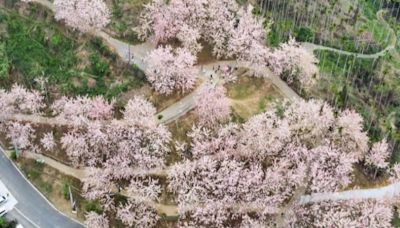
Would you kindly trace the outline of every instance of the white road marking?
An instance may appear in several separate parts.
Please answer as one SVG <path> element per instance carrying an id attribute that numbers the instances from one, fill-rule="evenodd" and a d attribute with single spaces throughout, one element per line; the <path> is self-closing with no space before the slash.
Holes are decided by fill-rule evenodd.
<path id="1" fill-rule="evenodd" d="M 35 223 L 22 213 L 18 208 L 14 208 L 16 212 L 26 219 L 29 223 L 32 223 L 30 224 L 37 228 L 40 228 L 40 226 Z"/>

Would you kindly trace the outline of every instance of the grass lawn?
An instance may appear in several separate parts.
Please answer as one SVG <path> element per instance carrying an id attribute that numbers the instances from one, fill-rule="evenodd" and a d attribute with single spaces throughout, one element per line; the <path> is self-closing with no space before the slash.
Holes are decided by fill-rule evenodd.
<path id="1" fill-rule="evenodd" d="M 274 101 L 280 100 L 283 98 L 278 89 L 269 81 L 264 79 L 244 76 L 240 76 L 237 82 L 234 83 L 227 86 L 227 96 L 231 99 L 233 107 L 233 119 L 239 122 L 247 121 L 250 117 L 255 115 L 264 111 L 274 103 Z"/>

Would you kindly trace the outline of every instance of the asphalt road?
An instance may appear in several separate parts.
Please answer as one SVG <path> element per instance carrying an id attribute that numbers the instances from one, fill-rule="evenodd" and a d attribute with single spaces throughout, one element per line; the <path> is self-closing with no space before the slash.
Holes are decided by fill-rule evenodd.
<path id="1" fill-rule="evenodd" d="M 7 217 L 10 218 L 16 219 L 26 228 L 77 228 L 83 227 L 81 224 L 65 216 L 50 205 L 46 199 L 41 196 L 31 184 L 26 181 L 26 180 L 14 166 L 11 162 L 5 155 L 3 150 L 0 146 L 0 179 L 16 199 L 18 203 L 13 210 L 8 213 Z"/>

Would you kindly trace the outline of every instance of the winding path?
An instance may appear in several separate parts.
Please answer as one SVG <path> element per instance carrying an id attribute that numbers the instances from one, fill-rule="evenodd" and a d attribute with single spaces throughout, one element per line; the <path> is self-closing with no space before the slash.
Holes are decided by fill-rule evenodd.
<path id="1" fill-rule="evenodd" d="M 376 59 L 380 57 L 383 57 L 387 53 L 392 50 L 395 49 L 397 42 L 397 37 L 395 32 L 383 17 L 385 12 L 387 11 L 384 10 L 379 10 L 376 15 L 378 19 L 389 31 L 390 35 L 390 39 L 387 46 L 382 50 L 376 53 L 372 54 L 367 54 L 352 52 L 342 50 L 312 43 L 306 42 L 302 42 L 302 46 L 311 53 L 314 53 L 315 50 L 325 50 L 337 53 L 343 55 L 350 55 L 354 56 L 358 58 L 367 59 Z"/>

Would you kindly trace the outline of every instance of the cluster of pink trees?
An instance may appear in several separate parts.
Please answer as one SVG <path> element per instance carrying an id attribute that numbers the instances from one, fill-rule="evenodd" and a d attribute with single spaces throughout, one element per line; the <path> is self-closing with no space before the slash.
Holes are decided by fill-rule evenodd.
<path id="1" fill-rule="evenodd" d="M 87 165 L 94 166 L 104 164 L 104 157 L 107 156 L 111 159 L 107 160 L 112 163 L 118 164 L 120 169 L 128 169 L 132 166 L 144 168 L 151 168 L 163 166 L 163 157 L 168 149 L 165 143 L 169 141 L 170 135 L 166 128 L 162 125 L 157 125 L 155 117 L 155 108 L 149 103 L 138 97 L 129 101 L 124 112 L 124 118 L 120 120 L 115 119 L 109 122 L 93 121 L 89 121 L 81 127 L 75 127 L 61 138 L 61 142 L 63 147 L 75 164 Z M 130 118 L 137 115 L 140 118 Z M 131 172 L 125 172 L 126 176 Z"/>
<path id="2" fill-rule="evenodd" d="M 201 49 L 200 39 L 206 40 L 214 45 L 213 52 L 216 56 L 221 57 L 227 55 L 227 48 L 226 44 L 231 36 L 234 24 L 232 24 L 238 11 L 239 7 L 235 1 L 229 0 L 216 1 L 206 0 L 195 1 L 195 0 L 186 1 L 180 0 L 173 0 L 168 2 L 161 0 L 154 0 L 146 5 L 140 16 L 140 26 L 136 29 L 142 39 L 151 38 L 156 43 L 164 43 L 173 39 L 178 38 L 187 49 L 196 54 Z"/>
<path id="3" fill-rule="evenodd" d="M 179 162 L 170 168 L 168 174 L 168 189 L 176 194 L 182 224 L 193 226 L 226 226 L 234 223 L 249 224 L 262 224 L 261 226 L 272 226 L 281 212 L 286 213 L 285 205 L 291 200 L 299 200 L 294 197 L 308 193 L 337 191 L 346 187 L 351 181 L 354 164 L 363 160 L 369 151 L 367 134 L 362 131 L 362 118 L 355 112 L 347 110 L 336 114 L 327 103 L 312 100 L 310 101 L 300 101 L 294 104 L 285 104 L 278 109 L 255 116 L 243 125 L 229 124 L 217 130 L 212 130 L 202 127 L 196 127 L 189 135 L 192 139 L 191 149 L 192 159 Z M 377 203 L 371 203 L 377 210 L 367 212 L 371 205 L 367 202 L 356 207 L 363 211 L 352 214 L 349 207 L 343 216 L 350 220 L 350 224 L 364 224 L 370 220 L 382 220 L 383 226 L 391 216 L 389 207 Z M 323 227 L 332 226 L 339 217 L 332 217 L 330 221 L 324 221 L 325 217 L 317 213 L 334 213 L 339 204 L 332 204 L 332 208 L 326 208 L 320 212 L 312 210 L 301 219 L 312 219 L 309 224 L 331 224 Z M 343 204 L 344 209 L 350 204 Z M 376 150 L 376 144 L 371 150 Z M 382 213 L 381 208 L 386 209 Z"/>
<path id="4" fill-rule="evenodd" d="M 43 100 L 43 96 L 39 92 L 35 91 L 30 91 L 16 84 L 8 91 L 0 89 L 0 113 L 3 115 L 16 114 L 20 113 L 29 114 L 38 114 L 45 106 Z"/>
<path id="5" fill-rule="evenodd" d="M 123 118 L 119 120 L 114 119 L 107 123 L 96 120 L 87 121 L 85 125 L 75 127 L 63 135 L 60 141 L 63 148 L 75 165 L 84 165 L 92 168 L 84 182 L 83 191 L 86 198 L 92 200 L 99 200 L 105 213 L 114 213 L 124 223 L 130 226 L 147 227 L 155 225 L 159 218 L 157 212 L 148 202 L 157 200 L 161 189 L 157 180 L 146 176 L 146 170 L 165 167 L 165 157 L 169 150 L 168 144 L 172 136 L 164 125 L 158 125 L 154 117 L 156 110 L 150 103 L 140 97 L 136 97 L 128 102 L 123 113 Z M 117 205 L 113 196 L 119 191 L 124 188 L 128 189 L 128 201 Z M 108 219 L 102 215 L 89 214 L 89 227 L 95 227 L 99 219 Z M 81 114 L 85 116 L 90 114 L 90 108 Z"/>
<path id="6" fill-rule="evenodd" d="M 69 26 L 82 32 L 87 32 L 96 30 L 100 30 L 108 24 L 110 20 L 110 11 L 107 6 L 103 0 L 54 0 L 55 12 L 55 16 L 56 20 L 61 20 L 65 22 Z"/>
<path id="7" fill-rule="evenodd" d="M 388 168 L 389 146 L 385 140 L 369 145 L 369 140 L 363 129 L 363 120 L 360 115 L 351 110 L 337 111 L 325 102 L 314 100 L 280 104 L 274 109 L 255 116 L 245 123 L 218 125 L 229 116 L 229 107 L 224 88 L 218 85 L 214 88 L 206 88 L 196 97 L 201 121 L 188 135 L 191 140 L 188 150 L 190 155 L 167 170 L 167 189 L 176 195 L 181 225 L 215 227 L 238 225 L 245 227 L 262 226 L 272 226 L 283 221 L 287 225 L 326 227 L 344 223 L 356 226 L 379 225 L 383 227 L 388 226 L 392 213 L 392 206 L 382 201 L 343 201 L 297 205 L 300 195 L 336 191 L 346 188 L 352 181 L 353 165 L 359 161 L 377 169 L 390 171 L 390 182 L 397 183 L 400 179 L 400 165 Z M 108 102 L 100 97 L 89 98 L 85 97 L 69 98 L 63 97 L 53 103 L 54 114 L 68 120 L 79 123 L 70 125 L 68 130 L 58 142 L 51 131 L 44 134 L 39 141 L 44 150 L 53 150 L 59 144 L 75 165 L 91 167 L 83 184 L 83 194 L 87 199 L 100 201 L 104 213 L 88 212 L 86 224 L 90 227 L 108 227 L 110 218 L 117 218 L 128 226 L 156 227 L 160 218 L 154 202 L 159 202 L 163 187 L 159 178 L 148 174 L 150 169 L 162 169 L 166 167 L 166 156 L 170 150 L 171 134 L 164 125 L 159 125 L 155 119 L 156 109 L 142 97 L 136 97 L 128 101 L 121 119 L 113 118 L 113 102 Z M 38 114 L 44 107 L 40 94 L 15 86 L 9 91 L 0 91 L 2 106 L 7 113 Z M 8 138 L 21 150 L 36 150 L 34 129 L 31 125 L 17 122 L 6 122 L 2 127 Z M 123 192 L 127 200 L 119 201 L 115 197 Z M 288 207 L 290 201 L 295 203 Z"/>
<path id="8" fill-rule="evenodd" d="M 266 75 L 262 71 L 266 66 L 270 66 L 276 74 L 280 75 L 289 83 L 297 83 L 301 86 L 307 89 L 314 85 L 318 70 L 315 64 L 317 61 L 313 54 L 308 52 L 292 39 L 285 43 L 275 50 L 272 50 L 265 46 L 266 35 L 269 31 L 269 25 L 265 25 L 265 20 L 252 14 L 252 6 L 241 7 L 233 0 L 212 1 L 210 0 L 192 1 L 174 0 L 168 1 L 158 0 L 154 0 L 146 5 L 144 10 L 141 15 L 141 26 L 136 29 L 143 39 L 150 38 L 156 43 L 165 43 L 174 39 L 178 39 L 185 49 L 195 54 L 201 50 L 201 41 L 205 41 L 213 45 L 213 54 L 219 58 L 232 57 L 236 58 L 250 67 L 256 69 L 257 75 Z M 152 67 L 151 71 L 155 71 Z"/>
<path id="9" fill-rule="evenodd" d="M 248 60 L 253 53 L 249 53 L 250 49 L 259 52 L 258 48 L 265 49 L 262 45 L 264 42 L 266 32 L 263 25 L 264 20 L 253 15 L 251 5 L 247 8 L 241 7 L 233 0 L 229 0 L 213 1 L 209 0 L 193 1 L 173 0 L 168 2 L 161 0 L 155 0 L 145 6 L 145 10 L 141 14 L 141 26 L 136 29 L 143 39 L 150 38 L 156 43 L 163 43 L 177 38 L 182 44 L 186 48 L 195 54 L 201 50 L 200 40 L 204 40 L 213 45 L 213 54 L 219 58 L 226 57 L 236 56 L 241 60 Z"/>
<path id="10" fill-rule="evenodd" d="M 53 114 L 57 116 L 62 119 L 69 120 L 77 124 L 81 124 L 88 120 L 108 120 L 112 118 L 114 114 L 113 109 L 114 101 L 108 102 L 103 97 L 99 96 L 92 98 L 79 96 L 74 98 L 64 96 L 54 102 L 51 107 Z"/>
<path id="11" fill-rule="evenodd" d="M 82 32 L 89 32 L 97 30 L 100 30 L 106 26 L 110 21 L 111 12 L 106 4 L 103 0 L 54 0 L 55 12 L 55 19 L 60 21 L 64 21 L 66 25 L 67 25 Z M 34 2 L 37 0 L 20 0 L 26 2 Z"/>
<path id="12" fill-rule="evenodd" d="M 22 152 L 28 149 L 34 149 L 32 143 L 35 138 L 35 131 L 31 124 L 27 123 L 21 123 L 8 120 L 18 114 L 22 114 L 39 115 L 45 106 L 42 95 L 36 91 L 30 91 L 18 85 L 13 85 L 10 90 L 0 90 L 0 131 L 4 133 L 14 146 L 15 146 Z"/>
<path id="13" fill-rule="evenodd" d="M 179 90 L 182 92 L 186 92 L 190 90 L 194 87 L 198 74 L 198 72 L 194 66 L 196 62 L 196 57 L 185 48 L 179 48 L 174 51 L 170 45 L 165 47 L 160 47 L 152 51 L 146 58 L 147 67 L 146 70 L 146 75 L 148 80 L 156 91 L 162 94 L 170 94 L 174 91 Z"/>

